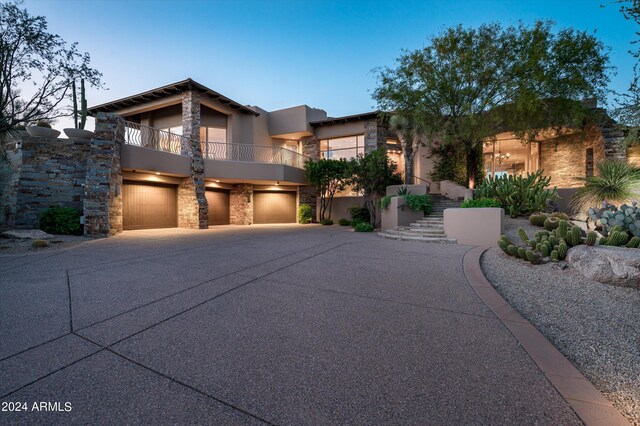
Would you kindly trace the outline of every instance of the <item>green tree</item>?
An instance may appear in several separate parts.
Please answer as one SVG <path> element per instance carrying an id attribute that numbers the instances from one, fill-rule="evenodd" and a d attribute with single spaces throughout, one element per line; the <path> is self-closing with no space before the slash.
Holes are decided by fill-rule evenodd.
<path id="1" fill-rule="evenodd" d="M 377 227 L 380 221 L 377 212 L 380 199 L 385 195 L 387 186 L 401 184 L 403 179 L 397 172 L 397 166 L 387 156 L 385 148 L 380 148 L 365 155 L 361 155 L 351 161 L 351 184 L 355 190 L 362 194 L 364 198 L 365 206 L 369 212 L 370 216 L 371 224 Z"/>
<path id="2" fill-rule="evenodd" d="M 616 93 L 615 106 L 611 112 L 612 116 L 622 125 L 626 127 L 627 133 L 625 140 L 625 144 L 635 144 L 640 143 L 640 47 L 633 50 L 628 50 L 630 54 L 637 59 L 633 69 L 633 76 L 628 88 L 627 92 L 620 93 Z M 640 26 L 640 0 L 619 0 L 618 2 L 620 11 L 626 19 L 633 21 Z M 635 45 L 640 45 L 640 31 L 635 31 L 638 38 L 631 43 Z"/>
<path id="3" fill-rule="evenodd" d="M 318 195 L 320 198 L 320 220 L 331 217 L 332 202 L 335 194 L 346 189 L 350 175 L 349 163 L 343 159 L 338 160 L 332 159 L 321 159 L 316 161 L 310 160 L 305 163 L 305 169 L 307 181 L 316 187 Z"/>
<path id="4" fill-rule="evenodd" d="M 412 184 L 414 179 L 414 161 L 415 155 L 421 146 L 425 145 L 425 130 L 421 120 L 413 114 L 410 114 L 398 112 L 390 116 L 389 121 L 389 129 L 395 133 L 399 139 L 404 159 L 404 176 L 405 184 Z"/>
<path id="5" fill-rule="evenodd" d="M 91 86 L 99 87 L 101 74 L 90 66 L 90 58 L 88 54 L 79 52 L 75 43 L 69 45 L 60 37 L 47 32 L 47 22 L 43 16 L 30 16 L 26 9 L 19 8 L 19 2 L 0 3 L 0 137 L 19 125 L 40 121 L 50 121 L 62 116 L 70 115 L 70 111 L 65 107 L 64 102 L 70 95 L 70 88 L 74 79 L 84 78 Z M 34 88 L 25 96 L 21 88 Z"/>
<path id="6" fill-rule="evenodd" d="M 395 66 L 377 69 L 378 85 L 372 94 L 381 110 L 419 117 L 423 128 L 431 143 L 438 137 L 441 146 L 450 144 L 462 146 L 465 153 L 468 185 L 472 188 L 480 176 L 483 142 L 494 137 L 501 131 L 511 130 L 525 142 L 534 139 L 542 129 L 553 127 L 560 133 L 568 128 L 581 128 L 590 111 L 582 105 L 581 99 L 592 98 L 603 99 L 609 78 L 608 56 L 602 43 L 593 36 L 584 32 L 566 29 L 553 34 L 551 22 L 538 21 L 531 28 L 522 24 L 505 28 L 498 24 L 486 24 L 476 28 L 453 27 L 431 38 L 429 45 L 423 49 L 405 52 L 398 58 Z"/>

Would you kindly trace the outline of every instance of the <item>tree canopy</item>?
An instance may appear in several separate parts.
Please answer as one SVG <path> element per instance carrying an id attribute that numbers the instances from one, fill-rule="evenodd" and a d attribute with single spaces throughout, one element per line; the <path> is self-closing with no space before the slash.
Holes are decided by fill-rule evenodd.
<path id="1" fill-rule="evenodd" d="M 28 11 L 19 7 L 19 3 L 0 3 L 0 136 L 18 125 L 41 121 L 50 121 L 62 116 L 70 115 L 70 111 L 64 105 L 64 100 L 69 98 L 72 81 L 83 78 L 94 87 L 100 86 L 101 73 L 90 67 L 90 54 L 78 51 L 77 43 L 67 44 L 62 38 L 47 31 L 47 23 L 45 17 L 29 15 Z"/>
<path id="2" fill-rule="evenodd" d="M 346 160 L 324 159 L 325 158 L 314 161 L 310 160 L 305 163 L 305 171 L 307 180 L 310 184 L 315 186 L 320 199 L 320 221 L 331 217 L 332 202 L 335 194 L 346 189 L 350 176 L 350 168 L 349 164 Z"/>
<path id="3" fill-rule="evenodd" d="M 571 29 L 563 29 L 554 34 L 550 21 L 537 21 L 532 27 L 521 24 L 504 28 L 499 24 L 486 24 L 476 28 L 454 27 L 432 37 L 427 47 L 413 51 L 404 51 L 394 66 L 377 69 L 378 85 L 372 94 L 381 110 L 418 118 L 430 143 L 461 145 L 466 155 L 467 178 L 472 188 L 482 168 L 482 143 L 502 131 L 511 130 L 524 141 L 534 139 L 542 129 L 553 127 L 561 132 L 568 127 L 581 127 L 589 112 L 581 101 L 588 98 L 603 99 L 609 78 L 608 54 L 603 44 L 592 35 Z"/>
<path id="4" fill-rule="evenodd" d="M 629 129 L 625 142 L 628 143 L 640 143 L 640 36 L 640 31 L 636 31 L 637 39 L 631 43 L 637 48 L 628 52 L 637 59 L 633 69 L 633 76 L 626 93 L 617 93 L 615 100 L 616 104 L 612 111 L 612 115 L 621 124 Z M 640 0 L 619 0 L 618 2 L 620 11 L 626 19 L 633 21 L 640 26 Z"/>

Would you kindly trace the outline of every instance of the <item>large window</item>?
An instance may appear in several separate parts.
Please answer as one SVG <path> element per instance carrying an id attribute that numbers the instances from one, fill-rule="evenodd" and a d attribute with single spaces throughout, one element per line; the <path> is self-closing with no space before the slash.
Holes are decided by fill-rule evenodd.
<path id="1" fill-rule="evenodd" d="M 204 127 L 200 127 L 200 142 L 212 142 L 225 143 L 227 142 L 226 137 L 226 129 L 222 128 Z"/>
<path id="2" fill-rule="evenodd" d="M 356 157 L 359 155 L 364 154 L 364 135 L 352 136 L 321 140 L 320 143 L 320 153 L 322 158 L 329 159 L 351 159 Z"/>
<path id="3" fill-rule="evenodd" d="M 228 159 L 230 154 L 227 144 L 226 129 L 222 128 L 206 127 L 200 127 L 200 138 L 202 151 L 205 158 L 214 159 Z"/>

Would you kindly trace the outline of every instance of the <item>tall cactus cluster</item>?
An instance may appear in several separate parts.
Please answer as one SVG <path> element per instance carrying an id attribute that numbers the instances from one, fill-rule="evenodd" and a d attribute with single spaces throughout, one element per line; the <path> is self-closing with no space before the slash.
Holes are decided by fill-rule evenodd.
<path id="1" fill-rule="evenodd" d="M 87 114 L 88 109 L 87 106 L 87 102 L 85 94 L 85 83 L 84 79 L 80 79 L 80 109 L 78 109 L 77 93 L 76 84 L 75 80 L 72 81 L 72 90 L 73 110 L 74 124 L 76 129 L 84 129 L 86 124 Z"/>
<path id="2" fill-rule="evenodd" d="M 640 236 L 629 237 L 628 232 L 621 226 L 611 227 L 608 236 L 597 239 L 597 234 L 592 231 L 584 232 L 578 227 L 571 224 L 565 220 L 558 220 L 556 228 L 550 231 L 544 230 L 536 232 L 535 237 L 531 239 L 521 226 L 518 230 L 518 235 L 526 247 L 522 247 L 512 243 L 506 235 L 502 235 L 497 245 L 508 255 L 526 260 L 534 264 L 540 264 L 547 258 L 553 262 L 564 260 L 570 247 L 585 244 L 592 247 L 597 241 L 599 245 L 618 246 L 624 246 L 628 248 L 640 248 Z"/>

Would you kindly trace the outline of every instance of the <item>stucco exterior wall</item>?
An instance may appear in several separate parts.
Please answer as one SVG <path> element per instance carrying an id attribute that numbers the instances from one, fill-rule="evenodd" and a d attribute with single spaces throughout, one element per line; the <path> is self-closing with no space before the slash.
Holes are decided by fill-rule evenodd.
<path id="1" fill-rule="evenodd" d="M 640 167 L 640 146 L 638 145 L 627 146 L 627 159 L 628 163 L 637 167 Z"/>

